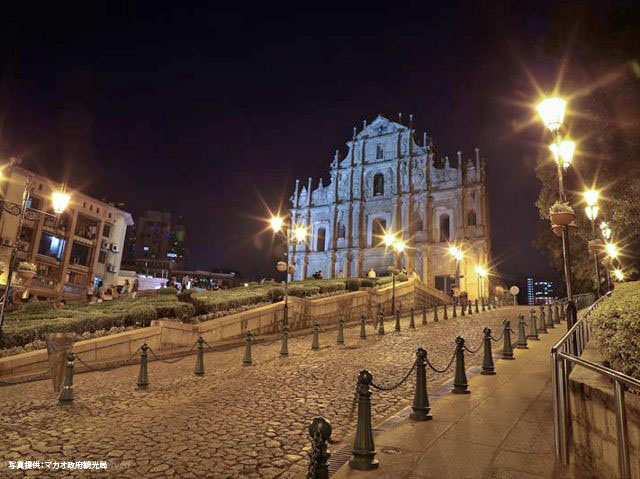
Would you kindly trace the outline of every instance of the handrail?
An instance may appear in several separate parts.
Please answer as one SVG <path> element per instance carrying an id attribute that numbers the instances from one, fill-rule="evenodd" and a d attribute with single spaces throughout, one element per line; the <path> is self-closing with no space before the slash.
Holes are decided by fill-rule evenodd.
<path id="1" fill-rule="evenodd" d="M 578 365 L 602 375 L 612 380 L 614 387 L 614 399 L 616 411 L 616 421 L 618 441 L 619 463 L 620 474 L 623 479 L 631 478 L 630 467 L 628 434 L 626 422 L 626 410 L 624 398 L 624 385 L 640 389 L 640 381 L 612 369 L 579 357 L 582 353 L 590 337 L 589 324 L 588 320 L 591 314 L 612 292 L 608 292 L 605 296 L 601 297 L 589 307 L 581 319 L 575 323 L 551 349 L 552 382 L 554 409 L 554 420 L 556 455 L 564 465 L 568 465 L 569 461 L 570 423 L 568 380 L 569 373 L 572 365 Z"/>

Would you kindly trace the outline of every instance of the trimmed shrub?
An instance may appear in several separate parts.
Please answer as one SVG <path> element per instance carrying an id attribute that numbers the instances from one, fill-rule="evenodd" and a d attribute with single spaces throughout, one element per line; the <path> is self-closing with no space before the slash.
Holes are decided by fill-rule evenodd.
<path id="1" fill-rule="evenodd" d="M 150 325 L 151 321 L 157 319 L 158 315 L 156 311 L 157 310 L 150 306 L 139 306 L 134 306 L 124 313 L 124 326 L 131 326 L 136 324 L 140 324 L 141 326 L 145 327 Z"/>
<path id="2" fill-rule="evenodd" d="M 274 288 L 270 288 L 267 292 L 267 296 L 269 300 L 273 303 L 283 300 L 284 296 L 284 288 L 280 287 L 272 287 Z"/>
<path id="3" fill-rule="evenodd" d="M 168 287 L 166 288 L 161 288 L 158 290 L 158 294 L 161 295 L 177 295 L 178 293 L 177 289 L 173 287 Z"/>
<path id="4" fill-rule="evenodd" d="M 178 293 L 177 292 L 177 297 L 178 301 L 185 302 L 191 302 L 192 298 L 193 290 L 189 289 L 190 290 L 185 290 Z"/>
<path id="5" fill-rule="evenodd" d="M 51 303 L 45 301 L 41 302 L 32 302 L 27 304 L 20 310 L 26 314 L 37 314 L 46 312 L 54 309 Z"/>
<path id="6" fill-rule="evenodd" d="M 617 285 L 611 296 L 603 301 L 600 305 L 590 316 L 589 321 L 601 354 L 609 367 L 640 380 L 640 331 L 640 282 L 630 282 Z"/>
<path id="7" fill-rule="evenodd" d="M 361 280 L 358 278 L 350 278 L 346 280 L 346 289 L 351 292 L 360 290 L 359 289 L 361 284 Z"/>
<path id="8" fill-rule="evenodd" d="M 399 282 L 404 282 L 408 281 L 408 278 L 406 274 L 405 273 L 401 273 L 397 275 L 396 276 L 396 280 Z"/>
<path id="9" fill-rule="evenodd" d="M 374 287 L 376 284 L 375 280 L 366 278 L 365 279 L 361 279 L 360 284 L 361 287 Z"/>
<path id="10" fill-rule="evenodd" d="M 291 296 L 299 297 L 303 297 L 306 295 L 306 291 L 304 287 L 302 286 L 292 286 L 288 288 L 288 294 Z"/>

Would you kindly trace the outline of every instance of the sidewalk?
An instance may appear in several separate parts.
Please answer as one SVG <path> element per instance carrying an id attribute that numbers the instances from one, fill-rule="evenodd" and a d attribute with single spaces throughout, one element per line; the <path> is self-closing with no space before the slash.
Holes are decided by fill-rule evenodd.
<path id="1" fill-rule="evenodd" d="M 456 395 L 450 393 L 451 384 L 444 385 L 444 391 L 430 392 L 432 421 L 414 422 L 408 419 L 411 408 L 407 408 L 374 429 L 374 440 L 380 468 L 372 471 L 355 471 L 345 464 L 332 477 L 336 479 L 404 479 L 433 478 L 442 479 L 483 478 L 517 479 L 587 477 L 575 472 L 572 467 L 563 467 L 555 459 L 553 412 L 549 352 L 550 348 L 566 331 L 566 323 L 562 322 L 546 334 L 540 334 L 541 341 L 529 341 L 529 350 L 514 349 L 516 360 L 496 360 L 496 376 L 484 376 L 467 372 L 470 394 Z"/>

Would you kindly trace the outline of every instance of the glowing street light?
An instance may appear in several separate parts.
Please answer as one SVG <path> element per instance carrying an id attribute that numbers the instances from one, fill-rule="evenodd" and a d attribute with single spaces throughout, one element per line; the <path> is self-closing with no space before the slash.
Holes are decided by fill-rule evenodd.
<path id="1" fill-rule="evenodd" d="M 475 272 L 477 273 L 478 279 L 478 296 L 483 297 L 483 279 L 484 279 L 488 276 L 488 272 L 483 266 L 479 265 L 478 264 L 475 268 Z"/>
<path id="2" fill-rule="evenodd" d="M 564 141 L 556 142 L 552 143 L 549 148 L 554 155 L 555 160 L 558 165 L 562 165 L 562 167 L 566 170 L 571 164 L 576 145 L 574 141 L 568 140 L 562 140 Z"/>
<path id="3" fill-rule="evenodd" d="M 275 216 L 270 219 L 270 225 L 273 231 L 276 233 L 280 232 L 283 226 L 284 222 L 283 218 L 276 216 Z"/>
<path id="4" fill-rule="evenodd" d="M 615 269 L 613 272 L 615 276 L 618 281 L 623 281 L 625 277 L 623 271 L 619 269 Z"/>
<path id="5" fill-rule="evenodd" d="M 457 246 L 453 245 L 448 248 L 449 254 L 455 258 L 456 262 L 456 273 L 455 271 L 456 278 L 456 282 L 455 284 L 456 288 L 460 289 L 460 261 L 463 259 L 464 255 L 463 251 Z"/>
<path id="6" fill-rule="evenodd" d="M 612 232 L 609 226 L 608 227 L 608 223 L 604 221 L 600 223 L 600 227 L 602 235 L 605 239 L 605 240 L 609 240 L 611 236 Z"/>
<path id="7" fill-rule="evenodd" d="M 384 243 L 386 247 L 391 247 L 394 243 L 396 239 L 395 240 L 395 235 L 389 232 L 385 232 L 384 237 Z"/>
<path id="8" fill-rule="evenodd" d="M 586 204 L 585 211 L 587 218 L 591 221 L 592 235 L 592 240 L 595 244 L 597 240 L 596 238 L 595 221 L 598 215 L 598 208 L 597 204 L 599 197 L 599 192 L 594 189 L 588 189 L 583 194 Z M 593 249 L 595 269 L 595 275 L 596 281 L 595 283 L 597 295 L 599 298 L 601 294 L 600 285 L 600 273 L 597 248 Z"/>
<path id="9" fill-rule="evenodd" d="M 57 214 L 62 214 L 66 209 L 70 201 L 70 195 L 62 191 L 57 191 L 52 194 L 52 201 L 53 211 Z"/>
<path id="10" fill-rule="evenodd" d="M 619 251 L 618 250 L 616 246 L 612 243 L 606 243 L 605 248 L 606 251 L 608 256 L 612 259 L 616 259 L 618 256 Z"/>
<path id="11" fill-rule="evenodd" d="M 556 132 L 562 125 L 567 103 L 566 101 L 560 98 L 547 98 L 539 103 L 536 108 L 545 126 L 552 132 Z"/>
<path id="12" fill-rule="evenodd" d="M 396 252 L 400 253 L 404 252 L 405 248 L 406 248 L 406 244 L 405 242 L 401 240 L 398 240 L 394 242 L 392 246 Z"/>

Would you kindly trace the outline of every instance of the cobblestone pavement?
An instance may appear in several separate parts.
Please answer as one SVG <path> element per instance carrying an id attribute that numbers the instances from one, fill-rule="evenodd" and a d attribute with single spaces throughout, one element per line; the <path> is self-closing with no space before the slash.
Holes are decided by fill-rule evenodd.
<path id="1" fill-rule="evenodd" d="M 320 351 L 310 351 L 311 337 L 290 338 L 288 358 L 279 357 L 280 341 L 267 346 L 253 345 L 254 366 L 242 367 L 243 348 L 207 353 L 205 357 L 205 377 L 193 375 L 195 355 L 174 364 L 155 362 L 149 364 L 149 390 L 135 390 L 138 366 L 134 365 L 110 371 L 79 374 L 74 378 L 75 400 L 71 406 L 60 406 L 48 380 L 0 388 L 0 477 L 86 477 L 96 475 L 101 477 L 260 478 L 284 478 L 304 477 L 310 445 L 306 430 L 315 415 L 324 415 L 334 426 L 332 450 L 337 450 L 354 431 L 356 413 L 350 417 L 358 372 L 366 368 L 372 372 L 376 383 L 389 386 L 401 379 L 412 365 L 417 347 L 424 346 L 434 367 L 444 368 L 453 354 L 455 336 L 462 335 L 473 350 L 481 343 L 483 327 L 490 326 L 499 337 L 502 320 L 511 318 L 514 331 L 517 314 L 528 311 L 528 307 L 507 307 L 443 322 L 431 323 L 421 326 L 421 315 L 416 314 L 417 331 L 408 330 L 408 317 L 402 321 L 402 333 L 393 332 L 393 321 L 386 321 L 386 336 L 377 336 L 369 324 L 367 340 L 358 340 L 359 325 L 345 328 L 345 346 L 336 345 L 336 331 L 320 333 Z M 402 387 L 390 392 L 374 392 L 372 403 L 373 421 L 378 422 L 411 402 L 415 380 L 413 375 Z M 108 471 L 66 470 L 47 470 L 16 471 L 8 468 L 10 461 L 108 461 Z M 447 374 L 428 374 L 430 391 L 454 376 L 452 367 Z M 482 361 L 481 351 L 467 355 L 467 368 Z"/>

